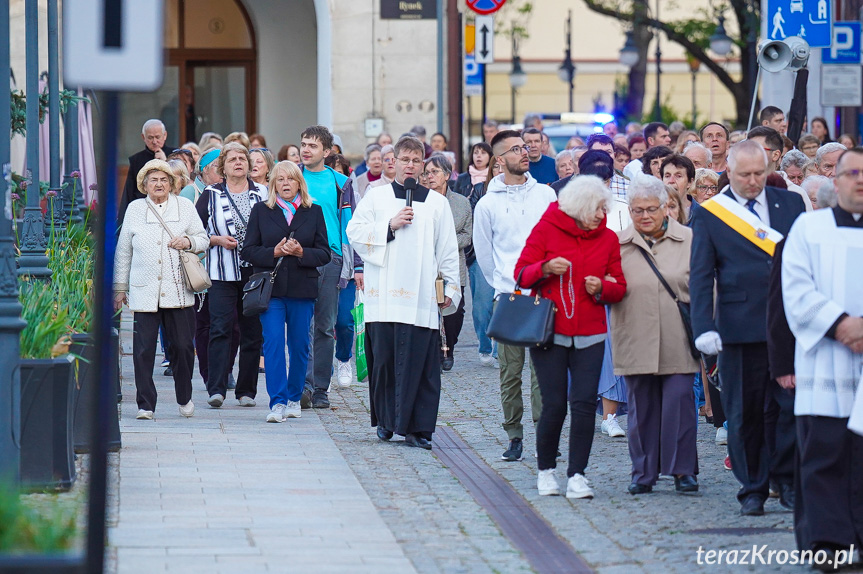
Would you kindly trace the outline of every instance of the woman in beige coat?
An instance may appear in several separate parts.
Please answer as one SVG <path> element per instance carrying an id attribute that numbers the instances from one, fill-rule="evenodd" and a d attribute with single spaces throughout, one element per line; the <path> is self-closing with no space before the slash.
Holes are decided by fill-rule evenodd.
<path id="1" fill-rule="evenodd" d="M 623 272 L 629 286 L 622 301 L 612 306 L 611 327 L 615 375 L 624 375 L 628 391 L 628 440 L 632 464 L 631 495 L 650 493 L 660 474 L 673 475 L 677 492 L 698 491 L 696 439 L 697 416 L 694 399 L 693 383 L 698 364 L 691 354 L 685 329 L 675 301 L 661 283 L 644 256 L 650 259 L 682 302 L 689 302 L 689 267 L 692 231 L 666 214 L 668 195 L 664 184 L 655 178 L 639 174 L 630 184 L 627 195 L 633 224 L 619 233 Z"/>
<path id="2" fill-rule="evenodd" d="M 181 416 L 193 416 L 191 376 L 194 362 L 194 294 L 186 288 L 179 255 L 180 251 L 203 252 L 209 245 L 209 240 L 193 204 L 187 199 L 171 193 L 175 186 L 175 177 L 167 162 L 152 159 L 141 169 L 137 177 L 138 189 L 147 196 L 130 203 L 125 214 L 115 254 L 114 301 L 116 311 L 126 303 L 134 313 L 133 360 L 137 393 L 138 419 L 152 420 L 158 395 L 152 377 L 154 369 L 156 341 L 160 323 L 164 326 L 166 339 L 170 346 L 176 397 Z M 171 231 L 170 236 L 160 221 L 160 216 Z"/>

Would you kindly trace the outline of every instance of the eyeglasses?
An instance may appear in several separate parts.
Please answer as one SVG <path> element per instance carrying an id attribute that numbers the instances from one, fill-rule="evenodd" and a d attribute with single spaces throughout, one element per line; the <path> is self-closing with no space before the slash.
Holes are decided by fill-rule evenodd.
<path id="1" fill-rule="evenodd" d="M 718 191 L 718 186 L 714 185 L 710 186 L 706 185 L 700 185 L 696 186 L 698 190 L 705 191 L 709 191 L 715 193 Z"/>
<path id="2" fill-rule="evenodd" d="M 840 177 L 849 176 L 853 179 L 859 179 L 862 173 L 863 175 L 863 170 L 857 169 L 850 169 L 836 174 L 836 177 Z"/>
<path id="3" fill-rule="evenodd" d="M 252 152 L 271 152 L 268 148 L 264 148 L 263 147 L 259 148 L 253 148 L 249 150 L 250 154 Z"/>
<path id="4" fill-rule="evenodd" d="M 442 170 L 438 169 L 429 169 L 424 172 L 425 177 L 429 177 L 431 176 L 436 177 L 444 173 Z"/>
<path id="5" fill-rule="evenodd" d="M 384 161 L 382 162 L 387 163 L 393 163 L 395 162 L 395 158 L 386 158 L 382 160 Z"/>
<path id="6" fill-rule="evenodd" d="M 637 216 L 641 216 L 646 212 L 650 215 L 654 215 L 660 210 L 660 206 L 654 206 L 647 208 L 630 208 L 631 213 Z"/>
<path id="7" fill-rule="evenodd" d="M 397 160 L 404 166 L 412 165 L 417 166 L 421 166 L 424 160 L 420 159 L 413 159 L 406 157 L 401 157 Z"/>
<path id="8" fill-rule="evenodd" d="M 511 152 L 517 155 L 521 155 L 524 153 L 530 153 L 533 147 L 526 145 L 522 146 L 516 145 L 500 154 L 501 156 Z"/>

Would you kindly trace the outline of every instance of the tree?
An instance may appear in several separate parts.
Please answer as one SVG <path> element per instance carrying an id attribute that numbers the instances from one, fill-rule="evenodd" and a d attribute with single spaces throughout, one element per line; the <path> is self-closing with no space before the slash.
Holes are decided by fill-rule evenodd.
<path id="1" fill-rule="evenodd" d="M 669 40 L 682 46 L 693 57 L 703 64 L 731 93 L 735 100 L 737 126 L 745 126 L 748 119 L 757 68 L 757 40 L 760 29 L 760 0 L 725 0 L 714 5 L 714 0 L 708 0 L 709 8 L 696 9 L 694 18 L 675 21 L 660 21 L 651 15 L 647 0 L 584 0 L 586 6 L 593 12 L 619 20 L 632 28 L 636 45 L 639 50 L 639 63 L 630 72 L 630 94 L 627 99 L 626 110 L 627 115 L 639 115 L 643 104 L 647 46 L 653 36 L 650 30 L 663 32 Z M 710 36 L 715 32 L 718 25 L 714 18 L 729 9 L 734 17 L 740 34 L 732 41 L 740 52 L 741 78 L 736 80 L 708 54 Z"/>

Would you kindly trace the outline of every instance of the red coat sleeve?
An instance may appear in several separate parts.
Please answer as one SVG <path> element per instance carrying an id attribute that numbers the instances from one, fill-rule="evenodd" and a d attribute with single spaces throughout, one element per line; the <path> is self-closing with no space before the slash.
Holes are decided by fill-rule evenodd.
<path id="1" fill-rule="evenodd" d="M 609 254 L 607 267 L 605 275 L 609 275 L 615 279 L 617 283 L 602 279 L 602 284 L 601 301 L 605 303 L 613 304 L 621 301 L 626 293 L 626 282 L 622 270 L 619 241 L 617 235 L 613 232 L 609 232 L 610 237 L 606 244 Z"/>
<path id="2" fill-rule="evenodd" d="M 514 278 L 517 282 L 519 274 L 523 269 L 523 274 L 519 286 L 525 288 L 543 280 L 543 276 L 542 267 L 544 263 L 551 259 L 545 244 L 547 233 L 543 233 L 544 223 L 542 220 L 534 227 L 529 236 L 514 269 Z"/>

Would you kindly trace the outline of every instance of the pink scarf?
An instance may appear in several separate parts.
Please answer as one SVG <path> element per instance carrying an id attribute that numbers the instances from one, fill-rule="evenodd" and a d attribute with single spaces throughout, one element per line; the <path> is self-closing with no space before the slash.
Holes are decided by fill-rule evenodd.
<path id="1" fill-rule="evenodd" d="M 282 210 L 288 225 L 290 226 L 292 219 L 301 203 L 301 198 L 298 192 L 294 199 L 287 204 L 280 196 L 276 195 L 276 203 Z"/>
<path id="2" fill-rule="evenodd" d="M 474 185 L 485 182 L 487 178 L 488 173 L 488 169 L 481 170 L 474 167 L 471 163 L 468 168 L 471 180 L 471 184 Z"/>

